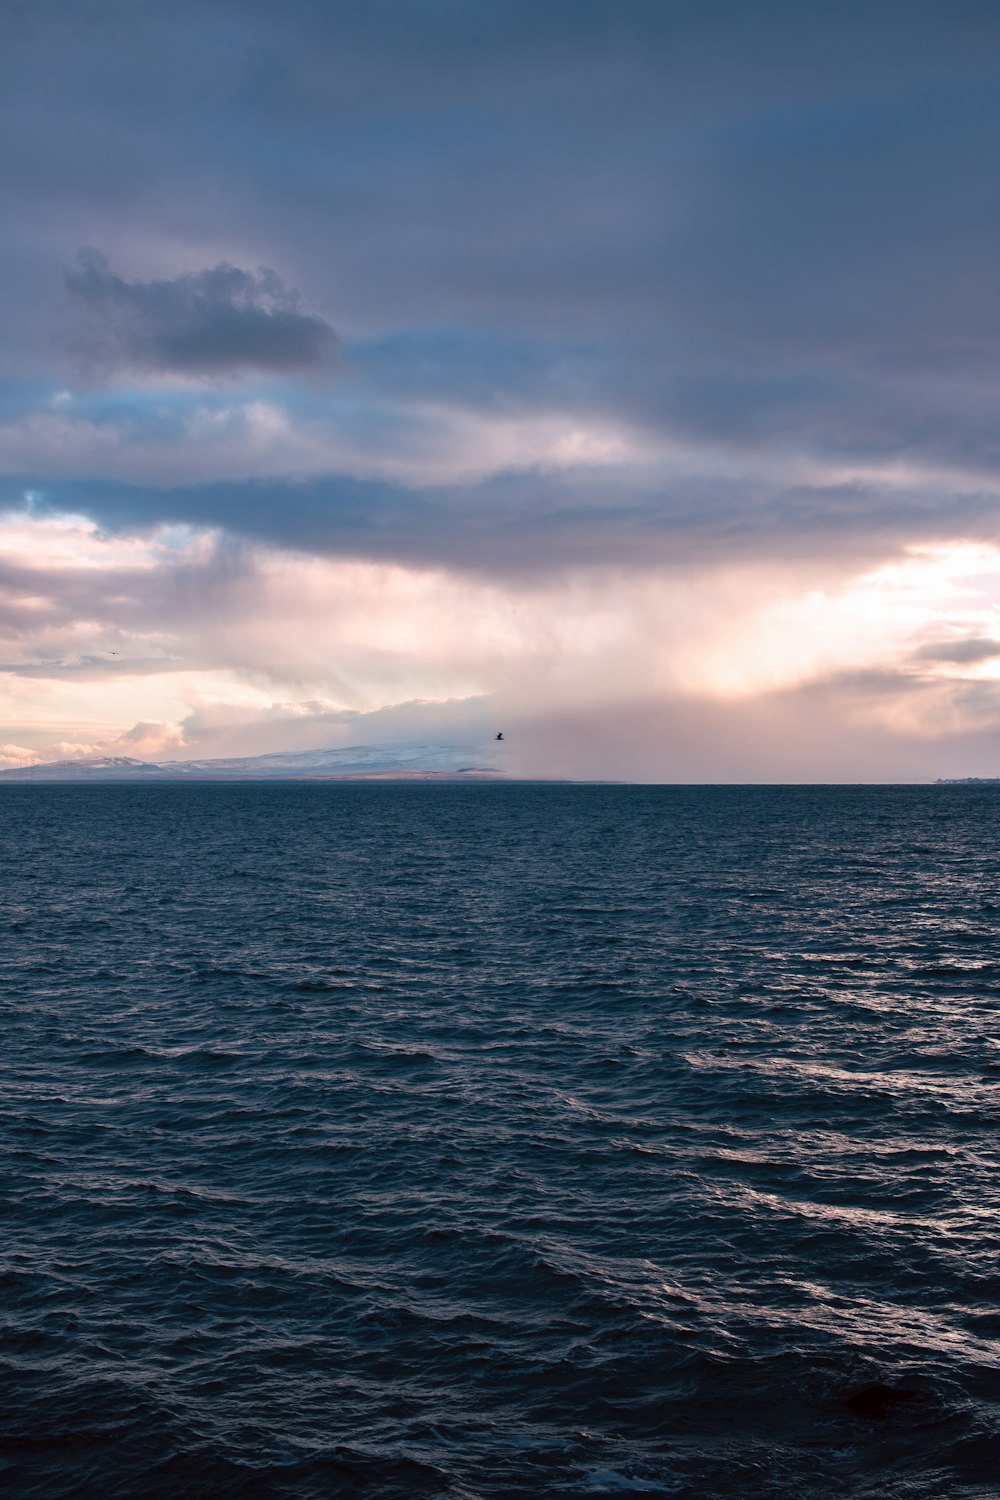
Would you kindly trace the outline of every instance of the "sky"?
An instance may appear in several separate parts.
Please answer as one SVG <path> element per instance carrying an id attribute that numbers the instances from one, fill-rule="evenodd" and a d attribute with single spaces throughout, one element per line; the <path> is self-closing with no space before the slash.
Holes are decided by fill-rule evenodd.
<path id="1" fill-rule="evenodd" d="M 169 759 L 371 744 L 487 745 L 500 728 L 507 773 L 652 781 L 899 781 L 1000 772 L 1000 8 L 989 0 L 791 0 L 30 0 L 0 0 L 0 766 L 98 753 Z"/>

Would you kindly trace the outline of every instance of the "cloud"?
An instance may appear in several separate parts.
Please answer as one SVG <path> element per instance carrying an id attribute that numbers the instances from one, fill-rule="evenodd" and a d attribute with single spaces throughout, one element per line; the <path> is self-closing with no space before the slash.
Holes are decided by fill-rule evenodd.
<path id="1" fill-rule="evenodd" d="M 170 375 L 209 380 L 253 374 L 287 375 L 315 374 L 329 368 L 336 357 L 337 338 L 326 320 L 307 309 L 299 293 L 286 287 L 275 271 L 264 268 L 252 272 L 224 263 L 196 272 L 184 272 L 171 279 L 129 282 L 113 272 L 102 254 L 81 251 L 75 267 L 66 274 L 67 321 L 64 339 L 80 375 L 94 381 L 121 375 Z"/>
<path id="2" fill-rule="evenodd" d="M 41 757 L 36 750 L 20 745 L 7 743 L 0 745 L 0 767 L 20 767 L 38 763 Z"/>
<path id="3" fill-rule="evenodd" d="M 52 401 L 48 410 L 18 414 L 0 425 L 0 473 L 44 472 L 47 481 L 84 476 L 156 487 L 243 479 L 384 478 L 409 487 L 474 482 L 511 469 L 535 468 L 547 472 L 625 461 L 643 452 L 622 425 L 543 410 L 479 413 L 451 405 L 361 398 L 349 391 L 313 410 L 258 392 L 234 399 L 203 389 L 142 394 L 144 399 L 108 392 Z"/>
<path id="4" fill-rule="evenodd" d="M 133 484 L 146 523 L 206 504 L 235 531 L 301 545 L 493 568 L 517 554 L 572 566 L 587 556 L 696 555 L 702 546 L 852 549 L 858 536 L 890 550 L 922 536 L 986 534 L 1000 476 L 995 420 L 1000 338 L 994 291 L 998 212 L 981 191 L 1000 146 L 1000 106 L 984 65 L 1000 39 L 1000 19 L 979 3 L 825 7 L 586 1 L 573 6 L 512 0 L 489 9 L 418 0 L 411 6 L 205 1 L 158 9 L 111 0 L 96 11 L 30 6 L 8 22 L 6 103 L 19 149 L 7 165 L 5 234 L 0 256 L 6 358 L 50 392 L 57 379 L 38 334 L 52 315 L 68 245 L 109 243 L 132 278 L 91 257 L 69 273 L 77 362 L 97 380 L 181 376 L 205 384 L 237 372 L 258 381 L 325 368 L 333 351 L 331 327 L 258 262 L 276 266 L 337 314 L 344 355 L 334 394 L 301 388 L 193 411 L 167 379 L 155 381 L 155 410 L 129 391 L 120 411 L 91 413 L 14 391 L 18 419 L 0 433 L 0 463 L 37 482 L 84 478 Z M 558 497 L 547 469 L 574 451 L 606 452 L 609 434 L 625 453 L 595 476 L 567 472 Z M 637 482 L 631 459 L 657 443 L 685 454 Z M 223 497 L 211 484 L 266 478 Z M 356 486 L 391 479 L 396 492 Z"/>
<path id="5" fill-rule="evenodd" d="M 180 723 L 140 721 L 111 742 L 111 749 L 140 757 L 158 757 L 168 751 L 175 752 L 185 746 L 184 728 Z"/>
<path id="6" fill-rule="evenodd" d="M 1000 641 L 987 638 L 970 637 L 951 641 L 930 642 L 917 650 L 915 659 L 936 662 L 962 664 L 974 664 L 1000 657 Z"/>
<path id="7" fill-rule="evenodd" d="M 404 484 L 397 479 L 328 475 L 290 480 L 280 476 L 196 484 L 171 483 L 166 463 L 157 484 L 17 476 L 0 482 L 0 506 L 18 507 L 26 490 L 34 493 L 37 514 L 84 513 L 108 533 L 125 538 L 162 526 L 216 528 L 247 542 L 329 557 L 359 558 L 508 579 L 558 577 L 568 570 L 613 565 L 683 569 L 770 558 L 778 569 L 797 559 L 853 569 L 903 553 L 908 547 L 966 538 L 993 542 L 1000 534 L 1000 486 L 828 475 L 811 463 L 763 466 L 755 472 L 709 459 L 699 468 L 699 453 L 681 450 L 661 462 L 540 465 L 502 471 L 477 481 L 459 479 L 449 484 Z"/>
<path id="8" fill-rule="evenodd" d="M 872 571 L 744 557 L 684 568 L 595 562 L 557 574 L 473 576 L 455 570 L 300 554 L 179 527 L 128 538 L 102 531 L 91 519 L 26 513 L 0 525 L 0 634 L 0 715 L 15 745 L 74 743 L 147 758 L 224 755 L 402 740 L 477 742 L 504 728 L 509 766 L 523 774 L 635 775 L 647 779 L 697 778 L 698 746 L 723 779 L 799 762 L 805 774 L 832 774 L 837 722 L 855 775 L 864 745 L 884 772 L 902 742 L 925 745 L 905 765 L 960 770 L 949 736 L 987 745 L 1000 729 L 1000 675 L 991 659 L 943 662 L 918 653 L 950 638 L 993 643 L 1000 633 L 1000 548 L 980 545 L 926 547 Z M 792 733 L 795 716 L 824 725 L 829 745 L 809 727 Z M 767 714 L 777 737 L 765 762 Z"/>
<path id="9" fill-rule="evenodd" d="M 129 725 L 181 725 L 189 743 L 265 749 L 351 729 L 338 715 L 418 699 L 502 703 L 505 724 L 540 724 L 536 761 L 654 775 L 749 765 L 837 769 L 838 726 L 878 766 L 947 723 L 985 752 L 996 705 L 998 608 L 914 559 L 918 549 L 1000 537 L 998 202 L 983 190 L 1000 152 L 999 11 L 976 0 L 847 0 L 834 6 L 731 0 L 501 0 L 486 8 L 453 1 L 178 0 L 168 7 L 102 4 L 0 7 L 0 59 L 8 124 L 0 262 L 0 504 L 37 492 L 24 547 L 0 559 L 0 689 L 9 739 L 30 744 L 28 721 L 84 744 L 130 733 Z M 82 383 L 71 391 L 45 332 L 56 318 Z M 79 244 L 113 246 L 114 266 L 91 254 L 64 268 Z M 795 714 L 813 715 L 823 734 L 795 733 Z"/>

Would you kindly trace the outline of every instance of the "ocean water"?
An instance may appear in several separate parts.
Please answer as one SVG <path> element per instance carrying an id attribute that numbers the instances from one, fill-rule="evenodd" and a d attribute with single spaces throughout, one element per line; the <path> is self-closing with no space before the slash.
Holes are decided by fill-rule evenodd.
<path id="1" fill-rule="evenodd" d="M 167 786 L 6 786 L 0 789 L 0 1169 L 0 1492 L 13 1497 L 478 1497 L 648 1495 L 687 1497 L 983 1497 L 1000 1495 L 1000 1134 L 1000 794 L 990 788 L 656 788 L 546 785 L 280 784 Z"/>

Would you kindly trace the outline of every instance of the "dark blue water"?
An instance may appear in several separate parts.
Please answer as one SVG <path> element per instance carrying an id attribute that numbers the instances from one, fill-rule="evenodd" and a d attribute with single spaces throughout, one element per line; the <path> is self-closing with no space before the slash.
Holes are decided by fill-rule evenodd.
<path id="1" fill-rule="evenodd" d="M 1000 797 L 988 787 L 773 789 L 291 784 L 4 787 L 0 793 L 0 1129 L 4 1211 L 0 1249 L 0 1490 L 15 1497 L 553 1496 L 923 1497 L 1000 1495 L 1000 1136 Z"/>

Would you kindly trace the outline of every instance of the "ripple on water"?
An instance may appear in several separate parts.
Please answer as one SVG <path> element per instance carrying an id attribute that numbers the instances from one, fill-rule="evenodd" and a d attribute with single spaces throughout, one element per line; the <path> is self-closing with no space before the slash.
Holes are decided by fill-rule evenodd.
<path id="1" fill-rule="evenodd" d="M 1000 1467 L 997 1088 L 999 1073 L 996 794 L 989 788 L 674 788 L 276 784 L 271 786 L 10 786 L 0 792 L 0 1085 L 5 1232 L 0 1254 L 4 1336 L 0 1349 L 0 1484 L 14 1496 L 506 1496 L 637 1494 L 914 1500 L 993 1495 Z"/>

